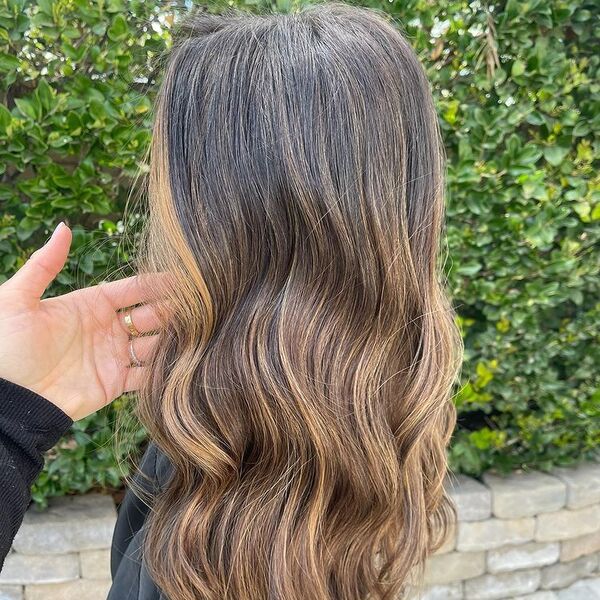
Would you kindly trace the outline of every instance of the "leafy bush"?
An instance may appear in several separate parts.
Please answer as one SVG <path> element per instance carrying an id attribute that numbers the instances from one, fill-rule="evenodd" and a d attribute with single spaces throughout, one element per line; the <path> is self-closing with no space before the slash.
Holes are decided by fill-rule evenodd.
<path id="1" fill-rule="evenodd" d="M 464 334 L 466 351 L 462 382 L 455 395 L 460 417 L 450 455 L 454 469 L 476 475 L 489 468 L 548 467 L 591 454 L 600 444 L 599 340 L 599 264 L 600 176 L 598 172 L 600 117 L 598 24 L 596 3 L 552 0 L 504 1 L 485 7 L 482 2 L 369 0 L 357 3 L 389 12 L 409 37 L 425 64 L 435 93 L 448 154 L 448 279 Z M 67 220 L 74 229 L 73 249 L 67 268 L 47 293 L 54 296 L 108 276 L 127 275 L 129 253 L 121 238 L 125 205 L 134 175 L 142 167 L 149 139 L 149 115 L 156 84 L 157 60 L 169 44 L 170 7 L 153 2 L 114 0 L 92 3 L 81 0 L 4 0 L 0 2 L 0 68 L 3 97 L 0 114 L 0 281 L 11 275 L 46 238 L 59 219 Z M 42 503 L 47 496 L 120 484 L 118 462 L 144 438 L 142 432 L 115 447 L 111 442 L 115 416 L 127 403 L 127 397 L 79 423 L 51 455 L 34 495 Z M 233 3 L 254 10 L 291 10 L 297 3 L 287 1 L 240 0 Z M 208 2 L 208 10 L 220 11 L 228 2 Z"/>
<path id="2" fill-rule="evenodd" d="M 68 264 L 48 291 L 47 296 L 61 294 L 84 285 L 95 284 L 103 278 L 128 275 L 128 251 L 121 234 L 123 230 L 122 218 L 131 185 L 150 141 L 150 111 L 156 58 L 165 48 L 167 35 L 160 26 L 157 6 L 150 2 L 114 0 L 90 3 L 84 0 L 0 0 L 0 70 L 3 99 L 0 111 L 0 282 L 8 278 L 47 237 L 60 219 L 69 223 L 73 230 L 72 250 Z M 126 395 L 112 406 L 75 424 L 71 433 L 51 452 L 48 464 L 33 490 L 34 499 L 42 504 L 46 496 L 85 491 L 93 487 L 119 487 L 122 471 L 127 471 L 126 455 L 137 447 L 143 434 L 123 436 L 117 449 L 112 440 L 116 414 L 127 402 Z M 132 214 L 127 229 L 135 232 Z"/>

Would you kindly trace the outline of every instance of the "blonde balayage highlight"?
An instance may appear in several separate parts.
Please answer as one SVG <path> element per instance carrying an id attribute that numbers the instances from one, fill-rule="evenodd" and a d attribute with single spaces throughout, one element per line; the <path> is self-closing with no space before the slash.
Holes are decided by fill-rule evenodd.
<path id="1" fill-rule="evenodd" d="M 410 45 L 381 13 L 334 2 L 314 5 L 289 15 L 254 15 L 233 11 L 223 15 L 193 14 L 185 20 L 175 41 L 156 106 L 149 187 L 150 212 L 138 262 L 139 272 L 169 272 L 173 277 L 164 308 L 165 327 L 139 396 L 138 413 L 152 438 L 173 464 L 172 478 L 155 499 L 146 534 L 144 559 L 155 582 L 170 600 L 276 600 L 391 599 L 399 593 L 410 574 L 441 541 L 453 510 L 443 490 L 447 446 L 456 417 L 450 395 L 460 367 L 462 344 L 439 267 L 444 213 L 443 150 L 428 82 Z"/>

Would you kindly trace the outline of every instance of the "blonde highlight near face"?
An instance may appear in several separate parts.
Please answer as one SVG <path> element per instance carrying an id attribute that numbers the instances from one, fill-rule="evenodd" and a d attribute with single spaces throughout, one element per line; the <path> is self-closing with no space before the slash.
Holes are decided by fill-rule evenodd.
<path id="1" fill-rule="evenodd" d="M 387 19 L 376 11 L 333 2 L 313 5 L 290 15 L 253 15 L 232 10 L 222 16 L 196 12 L 184 21 L 170 56 L 156 108 L 149 186 L 150 213 L 138 261 L 138 271 L 171 273 L 161 341 L 148 364 L 150 375 L 140 391 L 137 412 L 150 435 L 174 466 L 171 480 L 152 503 L 143 556 L 154 581 L 170 600 L 275 600 L 394 599 L 411 574 L 440 543 L 454 512 L 442 486 L 447 470 L 445 450 L 456 419 L 450 395 L 460 368 L 463 347 L 439 267 L 444 213 L 443 150 L 428 82 L 410 45 Z"/>

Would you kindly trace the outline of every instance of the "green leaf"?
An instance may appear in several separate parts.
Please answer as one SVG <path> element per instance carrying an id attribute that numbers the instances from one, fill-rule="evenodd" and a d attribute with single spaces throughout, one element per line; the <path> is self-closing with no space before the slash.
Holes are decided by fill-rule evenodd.
<path id="1" fill-rule="evenodd" d="M 508 17 L 513 18 L 517 16 L 519 12 L 519 0 L 507 0 L 506 6 L 505 10 Z"/>
<path id="2" fill-rule="evenodd" d="M 45 78 L 39 80 L 36 90 L 36 95 L 43 109 L 47 112 L 53 107 L 54 102 L 54 98 L 53 91 L 47 82 Z"/>
<path id="3" fill-rule="evenodd" d="M 21 61 L 15 56 L 4 52 L 0 52 L 0 72 L 7 72 L 12 71 L 20 67 Z"/>
<path id="4" fill-rule="evenodd" d="M 116 41 L 122 40 L 128 35 L 129 31 L 128 25 L 126 20 L 122 14 L 117 14 L 114 18 L 111 25 L 106 33 L 111 40 Z"/>
<path id="5" fill-rule="evenodd" d="M 525 63 L 520 60 L 515 60 L 512 65 L 511 70 L 511 76 L 514 77 L 518 77 L 524 74 L 525 72 Z"/>
<path id="6" fill-rule="evenodd" d="M 544 157 L 551 165 L 556 166 L 560 165 L 571 149 L 558 146 L 550 146 L 544 148 Z"/>
<path id="7" fill-rule="evenodd" d="M 17 229 L 17 236 L 19 240 L 24 241 L 28 239 L 40 226 L 40 222 L 29 218 L 30 217 L 25 217 L 20 220 Z"/>
<path id="8" fill-rule="evenodd" d="M 39 10 L 47 15 L 52 16 L 53 14 L 53 8 L 54 0 L 37 0 L 36 4 L 37 3 Z"/>
<path id="9" fill-rule="evenodd" d="M 582 121 L 579 121 L 573 129 L 572 135 L 575 137 L 582 137 L 588 135 L 590 132 L 590 124 Z"/>
<path id="10" fill-rule="evenodd" d="M 472 276 L 476 274 L 480 271 L 482 267 L 480 263 L 474 262 L 469 263 L 465 263 L 458 266 L 456 270 L 457 274 L 468 276 Z"/>
<path id="11" fill-rule="evenodd" d="M 12 115 L 8 109 L 4 105 L 0 105 L 0 128 L 5 132 L 7 128 L 12 122 Z"/>
<path id="12" fill-rule="evenodd" d="M 15 104 L 20 113 L 24 116 L 33 120 L 37 120 L 40 116 L 41 111 L 37 109 L 33 99 L 19 98 L 15 98 Z"/>
<path id="13" fill-rule="evenodd" d="M 524 164 L 529 165 L 535 164 L 541 157 L 543 153 L 542 149 L 539 148 L 530 142 L 519 154 L 518 159 L 520 164 Z"/>
<path id="14" fill-rule="evenodd" d="M 49 145 L 54 148 L 59 148 L 69 144 L 72 140 L 71 136 L 63 134 L 58 134 L 54 137 L 48 141 Z"/>

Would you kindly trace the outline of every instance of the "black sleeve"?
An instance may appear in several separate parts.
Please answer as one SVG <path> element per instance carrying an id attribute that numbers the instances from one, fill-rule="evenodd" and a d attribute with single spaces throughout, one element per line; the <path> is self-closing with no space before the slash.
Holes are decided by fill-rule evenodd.
<path id="1" fill-rule="evenodd" d="M 1 569 L 31 499 L 30 487 L 40 472 L 44 464 L 43 453 L 51 448 L 68 430 L 74 421 L 55 405 L 34 391 L 0 377 L 0 569 Z"/>

